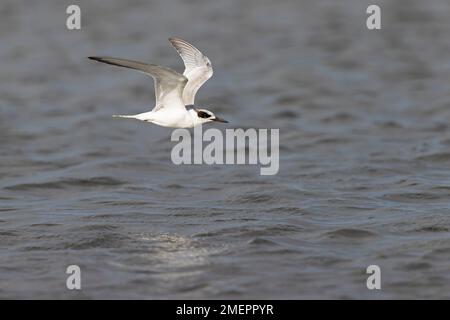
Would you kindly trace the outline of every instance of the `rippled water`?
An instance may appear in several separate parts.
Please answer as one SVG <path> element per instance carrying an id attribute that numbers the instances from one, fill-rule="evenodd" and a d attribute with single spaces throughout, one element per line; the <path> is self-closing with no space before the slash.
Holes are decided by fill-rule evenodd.
<path id="1" fill-rule="evenodd" d="M 79 1 L 82 11 L 82 31 L 65 30 L 66 4 L 59 1 L 7 1 L 0 8 L 0 298 L 365 298 L 450 298 L 450 126 L 450 30 L 448 1 L 244 1 Z M 232 122 L 219 128 L 280 128 L 280 170 L 277 176 L 260 176 L 258 166 L 175 166 L 170 162 L 171 130 L 139 122 L 112 119 L 110 115 L 143 112 L 153 105 L 153 84 L 142 74 L 98 64 L 84 58 L 90 55 L 109 55 L 152 62 L 182 70 L 182 62 L 166 40 L 174 35 L 190 40 L 209 56 L 215 69 L 215 75 L 200 91 L 196 101 Z M 382 6 L 382 31 L 370 31 L 365 28 L 366 7 L 373 2 Z M 82 271 L 82 290 L 76 292 L 65 289 L 67 265 L 78 264 Z M 366 287 L 366 266 L 378 264 L 382 271 L 382 290 L 370 292 Z"/>

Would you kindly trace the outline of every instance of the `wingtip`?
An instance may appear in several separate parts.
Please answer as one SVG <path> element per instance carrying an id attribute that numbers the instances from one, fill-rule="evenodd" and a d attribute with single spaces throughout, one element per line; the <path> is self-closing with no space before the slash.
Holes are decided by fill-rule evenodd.
<path id="1" fill-rule="evenodd" d="M 171 37 L 169 37 L 169 42 L 173 43 L 176 42 L 186 42 L 186 41 L 179 37 L 173 36 Z"/>

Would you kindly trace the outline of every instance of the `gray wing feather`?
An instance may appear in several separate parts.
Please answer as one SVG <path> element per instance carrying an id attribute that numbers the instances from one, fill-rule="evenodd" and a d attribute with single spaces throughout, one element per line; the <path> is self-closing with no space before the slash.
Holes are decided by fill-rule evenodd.
<path id="1" fill-rule="evenodd" d="M 195 96 L 200 87 L 213 75 L 213 71 L 211 63 L 207 56 L 206 56 L 190 43 L 179 38 L 173 37 L 168 39 L 169 40 L 181 57 L 185 66 L 185 70 L 183 75 L 187 77 L 188 81 L 183 91 L 183 102 L 187 105 L 195 103 Z"/>
<path id="2" fill-rule="evenodd" d="M 148 64 L 132 60 L 107 57 L 88 57 L 90 59 L 112 65 L 120 66 L 136 70 L 151 76 L 154 80 L 156 103 L 154 110 L 155 111 L 163 107 L 165 100 L 169 98 L 173 99 L 174 95 L 178 95 L 181 102 L 183 90 L 188 80 L 186 77 L 171 69 L 152 64 Z"/>

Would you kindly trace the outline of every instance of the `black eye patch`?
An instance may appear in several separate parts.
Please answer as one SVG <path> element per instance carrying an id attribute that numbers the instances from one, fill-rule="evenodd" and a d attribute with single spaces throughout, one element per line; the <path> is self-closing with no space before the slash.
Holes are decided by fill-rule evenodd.
<path id="1" fill-rule="evenodd" d="M 201 111 L 200 111 L 196 114 L 198 114 L 198 117 L 203 118 L 207 118 L 211 117 L 211 115 L 205 112 Z"/>

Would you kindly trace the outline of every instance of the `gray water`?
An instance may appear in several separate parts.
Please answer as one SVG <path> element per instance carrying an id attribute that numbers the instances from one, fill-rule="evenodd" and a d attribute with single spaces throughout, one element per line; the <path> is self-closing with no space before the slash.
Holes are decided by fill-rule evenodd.
<path id="1" fill-rule="evenodd" d="M 0 14 L 0 298 L 129 299 L 205 298 L 209 299 L 388 298 L 450 298 L 450 10 L 448 0 L 416 1 L 321 0 L 317 1 L 77 1 L 82 11 L 82 31 L 66 30 L 66 1 L 2 1 Z M 174 165 L 170 160 L 172 130 L 132 120 L 112 119 L 111 115 L 143 112 L 153 108 L 154 97 L 152 80 L 139 73 L 96 63 L 85 58 L 91 55 L 109 55 L 145 61 L 183 70 L 182 62 L 166 39 L 176 35 L 194 43 L 210 57 L 216 73 L 197 94 L 197 101 L 232 123 L 210 126 L 220 128 L 280 128 L 280 172 L 274 176 L 260 176 L 258 166 L 216 165 Z M 382 30 L 368 31 L 365 24 L 367 5 L 376 3 L 382 7 Z M 67 291 L 65 268 L 72 263 L 81 266 L 82 291 Z M 373 264 L 381 267 L 382 290 L 366 289 L 366 267 Z"/>

